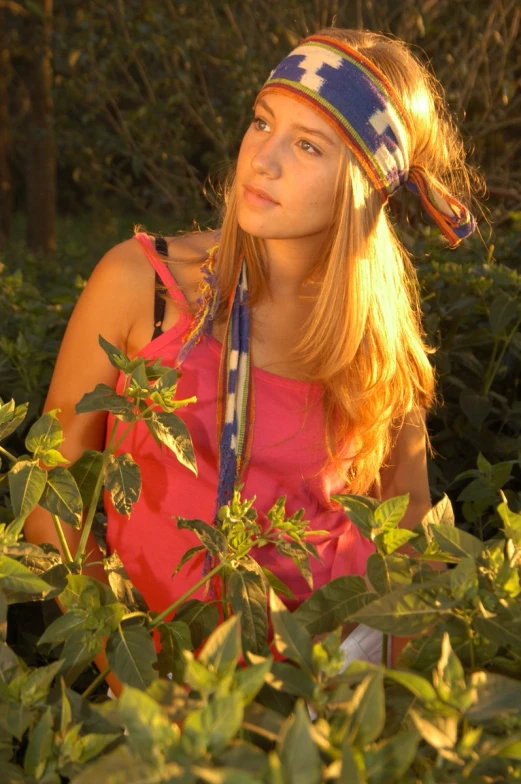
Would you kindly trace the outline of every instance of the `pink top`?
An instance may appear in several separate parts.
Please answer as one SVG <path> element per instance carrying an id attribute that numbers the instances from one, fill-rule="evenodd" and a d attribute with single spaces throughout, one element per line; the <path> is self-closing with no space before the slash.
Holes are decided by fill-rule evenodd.
<path id="1" fill-rule="evenodd" d="M 129 519 L 117 513 L 107 496 L 105 502 L 108 521 L 107 541 L 110 551 L 117 550 L 133 583 L 142 593 L 152 611 L 162 611 L 198 581 L 202 574 L 202 555 L 195 556 L 172 580 L 172 571 L 188 549 L 201 543 L 191 531 L 178 530 L 174 515 L 211 523 L 214 515 L 218 480 L 216 430 L 216 395 L 221 344 L 214 337 L 206 337 L 193 348 L 183 363 L 177 389 L 178 400 L 196 395 L 197 401 L 178 411 L 192 437 L 198 468 L 198 477 L 181 464 L 167 448 L 160 449 L 143 423 L 138 423 L 118 449 L 118 453 L 130 452 L 142 471 L 142 492 Z M 258 368 L 253 368 L 256 414 L 251 458 L 245 472 L 242 498 L 249 499 L 255 496 L 260 523 L 266 520 L 265 514 L 280 495 L 287 495 L 286 511 L 289 515 L 304 507 L 304 518 L 311 521 L 311 528 L 327 530 L 329 534 L 311 538 L 322 560 L 310 559 L 315 589 L 338 576 L 365 573 L 367 558 L 374 548 L 338 506 L 330 503 L 330 495 L 343 491 L 344 483 L 338 472 L 319 472 L 325 457 L 321 385 L 282 377 Z M 264 547 L 254 553 L 256 560 L 271 569 L 290 588 L 298 599 L 286 602 L 291 610 L 310 595 L 310 589 L 291 560 L 278 554 L 273 547 Z M 192 316 L 183 310 L 176 324 L 144 347 L 138 354 L 147 359 L 161 359 L 163 364 L 173 366 Z M 147 235 L 140 233 L 136 237 L 173 298 L 186 305 L 186 300 Z M 205 599 L 202 587 L 190 598 Z M 120 373 L 116 390 L 121 393 L 123 377 Z M 112 427 L 113 417 L 109 414 L 108 433 Z"/>

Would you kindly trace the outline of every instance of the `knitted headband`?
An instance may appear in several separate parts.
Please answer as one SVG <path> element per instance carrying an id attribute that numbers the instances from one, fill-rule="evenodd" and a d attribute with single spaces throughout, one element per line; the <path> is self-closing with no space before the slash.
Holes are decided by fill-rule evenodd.
<path id="1" fill-rule="evenodd" d="M 256 98 L 270 92 L 281 92 L 307 104 L 332 126 L 356 157 L 385 203 L 395 190 L 403 184 L 420 197 L 422 204 L 447 238 L 452 248 L 474 231 L 476 223 L 472 214 L 420 165 L 409 166 L 409 149 L 413 131 L 410 120 L 398 95 L 384 74 L 362 54 L 344 42 L 322 35 L 313 35 L 308 37 L 273 70 Z"/>

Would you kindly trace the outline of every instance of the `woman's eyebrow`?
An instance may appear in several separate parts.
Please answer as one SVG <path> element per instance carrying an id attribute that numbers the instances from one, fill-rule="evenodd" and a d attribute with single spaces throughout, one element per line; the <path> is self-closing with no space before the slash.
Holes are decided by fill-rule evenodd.
<path id="1" fill-rule="evenodd" d="M 300 124 L 295 123 L 291 125 L 291 128 L 308 134 L 318 136 L 330 145 L 335 147 L 335 142 L 326 134 L 319 130 L 308 127 Z M 265 101 L 261 97 L 255 106 L 257 107 L 259 106 L 263 108 L 274 118 L 274 112 Z"/>

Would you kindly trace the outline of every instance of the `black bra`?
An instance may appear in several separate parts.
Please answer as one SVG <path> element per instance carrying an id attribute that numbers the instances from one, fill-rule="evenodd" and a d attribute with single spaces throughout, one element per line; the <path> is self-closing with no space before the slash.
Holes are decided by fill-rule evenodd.
<path id="1" fill-rule="evenodd" d="M 163 332 L 162 325 L 164 320 L 166 300 L 160 295 L 166 290 L 159 275 L 156 270 L 155 277 L 154 312 L 154 331 L 152 336 L 152 340 L 164 333 Z M 155 245 L 156 251 L 161 255 L 168 257 L 168 250 L 166 241 L 164 237 L 155 237 Z"/>

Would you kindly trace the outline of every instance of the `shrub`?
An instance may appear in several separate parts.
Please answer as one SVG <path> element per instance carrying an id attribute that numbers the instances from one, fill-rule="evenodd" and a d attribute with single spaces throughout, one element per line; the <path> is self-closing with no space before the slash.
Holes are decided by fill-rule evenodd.
<path id="1" fill-rule="evenodd" d="M 486 543 L 455 526 L 450 502 L 445 495 L 412 532 L 397 528 L 409 503 L 407 494 L 378 503 L 375 499 L 344 494 L 336 497 L 356 526 L 376 547 L 367 564 L 367 581 L 357 576 L 341 577 L 318 589 L 291 614 L 280 598 L 288 590 L 248 555 L 252 546 L 267 541 L 296 560 L 309 580 L 308 560 L 315 553 L 301 512 L 286 519 L 282 497 L 270 511 L 268 528 L 260 529 L 253 504 L 236 494 L 229 507 L 222 507 L 218 529 L 197 520 L 178 520 L 193 530 L 213 561 L 212 573 L 222 579 L 223 599 L 201 603 L 185 595 L 160 614 L 151 614 L 124 577 L 116 553 L 104 559 L 110 587 L 82 574 L 86 542 L 103 484 L 119 510 L 130 511 L 140 492 L 140 470 L 129 455 L 88 452 L 67 469 L 59 450 L 63 435 L 54 411 L 33 423 L 25 439 L 26 453 L 19 458 L 0 447 L 10 466 L 2 478 L 10 487 L 10 500 L 2 509 L 0 572 L 0 721 L 4 779 L 14 782 L 140 782 L 357 782 L 507 782 L 521 779 L 521 584 L 521 516 L 510 509 L 500 483 L 495 501 L 496 535 Z M 175 401 L 176 371 L 138 358 L 132 361 L 100 338 L 112 362 L 124 371 L 127 382 L 123 396 L 100 384 L 78 404 L 78 411 L 109 410 L 130 427 L 139 419 L 189 467 L 194 467 L 191 443 L 175 410 L 191 401 Z M 37 645 L 50 657 L 44 666 L 32 667 L 6 643 L 7 603 L 47 602 L 58 596 L 67 610 L 44 630 Z M 362 623 L 383 633 L 382 664 L 355 660 L 345 670 L 339 628 L 347 621 Z M 106 672 L 99 675 L 80 693 L 73 688 L 100 648 L 106 635 L 109 665 L 126 685 L 119 700 L 93 701 Z M 31 545 L 21 538 L 25 519 L 37 503 L 50 511 L 66 552 L 64 561 L 53 547 Z M 22 425 L 28 407 L 10 401 L 0 407 L 0 440 Z M 398 669 L 385 667 L 387 634 L 414 636 L 402 653 Z M 62 525 L 83 526 L 78 553 L 67 552 Z M 151 634 L 159 629 L 163 646 L 157 657 Z M 120 482 L 114 463 L 125 461 L 125 482 Z M 406 543 L 416 551 L 415 557 L 397 552 Z M 454 567 L 441 572 L 431 566 L 437 560 Z M 268 609 L 274 637 L 268 637 Z M 218 606 L 227 620 L 218 624 Z"/>

